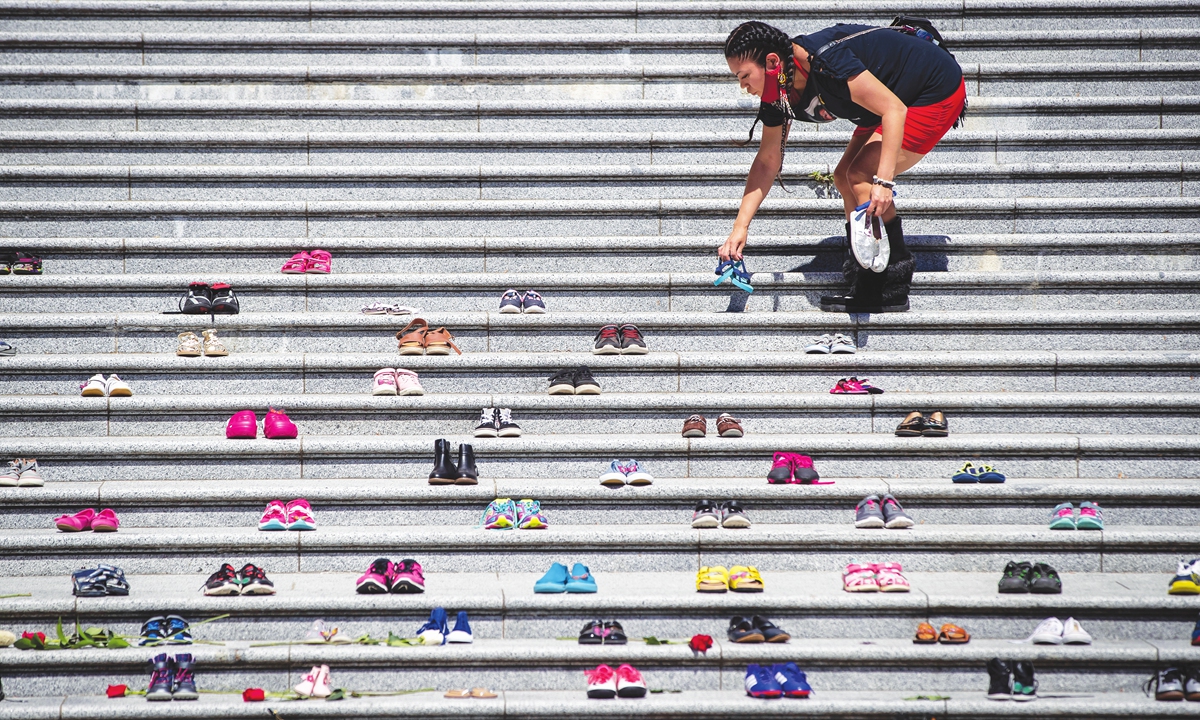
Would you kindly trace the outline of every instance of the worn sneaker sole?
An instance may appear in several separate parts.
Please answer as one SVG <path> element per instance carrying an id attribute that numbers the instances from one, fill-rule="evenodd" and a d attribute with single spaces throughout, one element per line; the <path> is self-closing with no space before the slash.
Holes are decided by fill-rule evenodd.
<path id="1" fill-rule="evenodd" d="M 548 392 L 551 395 L 572 395 L 576 394 L 574 384 L 559 384 L 551 385 Z"/>
<path id="2" fill-rule="evenodd" d="M 502 428 L 499 432 L 499 437 L 520 437 L 522 433 L 521 429 L 517 427 L 510 428 Z"/>
<path id="3" fill-rule="evenodd" d="M 751 527 L 751 523 L 745 516 L 736 516 L 727 518 L 721 523 L 722 527 L 732 529 L 743 529 Z"/>
<path id="4" fill-rule="evenodd" d="M 714 516 L 710 515 L 706 515 L 693 519 L 691 527 L 698 529 L 712 529 L 720 526 L 720 521 Z"/>
<path id="5" fill-rule="evenodd" d="M 911 518 L 905 517 L 895 518 L 885 523 L 884 527 L 888 529 L 904 529 L 913 527 L 915 523 Z"/>
<path id="6" fill-rule="evenodd" d="M 585 384 L 583 385 L 575 386 L 574 391 L 574 395 L 597 395 L 601 394 L 601 388 L 597 385 Z"/>
<path id="7" fill-rule="evenodd" d="M 593 355 L 617 355 L 623 353 L 619 346 L 607 346 L 595 347 L 591 350 Z"/>
<path id="8" fill-rule="evenodd" d="M 491 427 L 487 427 L 483 428 L 476 428 L 474 432 L 474 437 L 485 438 L 491 438 L 498 437 L 499 435 L 498 431 Z"/>
<path id="9" fill-rule="evenodd" d="M 520 314 L 522 311 L 520 306 L 512 305 L 506 305 L 500 307 L 498 311 L 501 314 Z"/>
<path id="10" fill-rule="evenodd" d="M 883 528 L 885 527 L 885 521 L 881 518 L 873 517 L 869 517 L 860 520 L 856 520 L 855 525 L 856 528 L 864 528 L 868 529 Z"/>

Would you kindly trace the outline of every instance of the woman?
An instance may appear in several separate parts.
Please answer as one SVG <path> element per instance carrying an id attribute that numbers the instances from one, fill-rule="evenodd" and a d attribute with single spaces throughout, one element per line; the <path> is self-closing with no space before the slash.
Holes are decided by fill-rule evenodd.
<path id="1" fill-rule="evenodd" d="M 848 312 L 890 312 L 907 310 L 914 260 L 904 244 L 901 222 L 893 203 L 894 178 L 919 162 L 950 128 L 959 124 L 966 105 L 965 86 L 960 66 L 947 51 L 932 42 L 894 28 L 873 28 L 861 25 L 838 25 L 810 35 L 789 38 L 783 31 L 761 22 L 746 22 L 731 31 L 725 46 L 726 62 L 744 90 L 762 98 L 758 118 L 764 126 L 757 156 L 752 164 L 734 229 L 718 252 L 722 259 L 741 259 L 751 221 L 781 169 L 784 146 L 791 120 L 826 123 L 836 117 L 850 120 L 858 126 L 834 172 L 834 181 L 845 202 L 847 243 L 851 243 L 851 218 L 880 219 L 888 237 L 873 269 L 859 264 L 852 252 L 842 268 L 851 289 L 847 296 L 821 297 L 821 310 Z"/>

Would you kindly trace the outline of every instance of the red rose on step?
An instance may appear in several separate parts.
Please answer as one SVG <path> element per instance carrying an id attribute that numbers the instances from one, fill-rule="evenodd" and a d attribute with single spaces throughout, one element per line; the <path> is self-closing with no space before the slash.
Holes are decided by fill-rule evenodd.
<path id="1" fill-rule="evenodd" d="M 243 693 L 243 698 L 244 702 L 250 702 L 263 701 L 265 698 L 265 694 L 263 690 L 258 688 L 248 688 Z"/>
<path id="2" fill-rule="evenodd" d="M 689 647 L 694 651 L 704 653 L 713 646 L 713 640 L 711 636 L 698 634 L 698 635 L 693 636 L 689 642 Z"/>
<path id="3" fill-rule="evenodd" d="M 39 642 L 44 643 L 45 641 L 45 634 L 41 632 L 32 633 L 30 632 L 22 632 L 22 638 L 31 640 L 36 638 Z"/>
<path id="4" fill-rule="evenodd" d="M 107 697 L 110 698 L 124 697 L 127 692 L 127 686 L 122 684 L 123 685 L 110 685 L 107 689 Z"/>

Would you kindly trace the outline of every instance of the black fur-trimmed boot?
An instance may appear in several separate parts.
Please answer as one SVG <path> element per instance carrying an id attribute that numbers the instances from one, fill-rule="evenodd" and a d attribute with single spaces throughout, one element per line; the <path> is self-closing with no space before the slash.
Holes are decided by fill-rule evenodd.
<path id="1" fill-rule="evenodd" d="M 843 274 L 851 289 L 848 294 L 840 296 L 822 296 L 820 303 L 821 310 L 832 312 L 866 313 L 901 312 L 909 310 L 908 295 L 915 262 L 904 244 L 901 221 L 899 215 L 885 225 L 889 241 L 890 258 L 888 267 L 881 274 L 862 268 L 848 250 L 843 266 Z M 847 245 L 849 247 L 849 223 L 846 223 Z"/>

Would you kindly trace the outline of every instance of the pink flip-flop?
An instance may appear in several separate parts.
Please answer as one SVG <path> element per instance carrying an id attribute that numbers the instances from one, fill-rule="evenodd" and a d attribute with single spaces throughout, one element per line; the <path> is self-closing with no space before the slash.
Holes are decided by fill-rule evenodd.
<path id="1" fill-rule="evenodd" d="M 95 532 L 114 532 L 118 530 L 120 522 L 113 510 L 106 508 L 95 515 L 91 522 L 91 529 Z"/>
<path id="2" fill-rule="evenodd" d="M 301 274 L 305 273 L 310 261 L 310 253 L 303 251 L 292 256 L 292 258 L 283 265 L 281 269 L 281 273 L 286 274 Z"/>
<path id="3" fill-rule="evenodd" d="M 77 532 L 92 529 L 91 523 L 96 516 L 96 512 L 91 509 L 85 509 L 73 515 L 63 515 L 55 520 L 56 527 L 63 532 Z"/>

